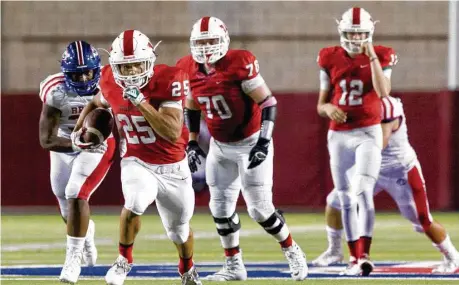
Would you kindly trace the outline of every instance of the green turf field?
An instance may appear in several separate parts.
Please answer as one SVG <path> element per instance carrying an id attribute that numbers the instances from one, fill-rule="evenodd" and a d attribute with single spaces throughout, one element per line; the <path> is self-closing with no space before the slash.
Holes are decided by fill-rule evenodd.
<path id="1" fill-rule="evenodd" d="M 2 245 L 2 266 L 11 265 L 62 264 L 64 260 L 66 235 L 64 224 L 58 215 L 2 215 L 1 221 L 2 231 L 1 241 Z M 378 213 L 376 220 L 374 239 L 371 256 L 373 260 L 389 261 L 402 260 L 410 261 L 421 260 L 440 260 L 440 255 L 424 235 L 414 232 L 410 223 L 404 220 L 396 213 Z M 143 216 L 141 231 L 135 244 L 134 253 L 135 263 L 170 262 L 177 262 L 177 256 L 174 245 L 167 239 L 158 216 L 152 214 Z M 309 261 L 319 255 L 326 247 L 326 240 L 323 215 L 316 213 L 285 213 L 286 219 L 294 238 L 306 253 Z M 241 246 L 246 261 L 285 261 L 279 245 L 246 215 L 241 215 L 242 228 L 241 235 Z M 196 245 L 194 259 L 198 262 L 223 260 L 223 255 L 211 216 L 207 214 L 197 214 L 192 221 L 192 226 L 195 233 Z M 96 215 L 92 217 L 96 224 L 96 241 L 99 252 L 98 264 L 111 264 L 118 255 L 118 215 Z M 369 280 L 307 280 L 308 284 L 453 284 L 459 281 Z M 454 244 L 459 245 L 459 213 L 433 213 L 434 218 L 446 227 Z M 3 279 L 1 284 L 60 284 L 54 281 L 24 280 L 25 281 Z M 252 280 L 233 284 L 293 284 L 297 282 L 281 280 Z M 179 284 L 178 281 L 164 280 L 132 280 L 124 284 Z M 103 280 L 82 280 L 77 284 L 103 284 Z"/>

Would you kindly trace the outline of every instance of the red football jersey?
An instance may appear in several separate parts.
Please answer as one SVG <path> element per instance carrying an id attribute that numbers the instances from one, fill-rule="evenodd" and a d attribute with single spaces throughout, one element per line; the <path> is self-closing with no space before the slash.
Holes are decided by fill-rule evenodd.
<path id="1" fill-rule="evenodd" d="M 126 147 L 121 150 L 122 157 L 136 157 L 148 163 L 155 164 L 163 164 L 174 163 L 183 160 L 185 156 L 185 150 L 188 139 L 188 130 L 184 124 L 181 136 L 176 143 L 172 143 L 159 136 L 151 127 L 137 107 L 132 104 L 129 100 L 123 98 L 123 91 L 121 87 L 116 84 L 110 67 L 106 66 L 102 71 L 100 83 L 101 90 L 105 100 L 109 103 L 112 109 L 119 132 L 124 141 L 121 145 Z M 153 106 L 158 110 L 162 105 L 172 101 L 180 101 L 180 105 L 183 106 L 185 97 L 189 91 L 189 86 L 188 75 L 184 72 L 177 68 L 161 64 L 154 66 L 154 74 L 150 81 L 141 91 L 150 103 Z"/>
<path id="2" fill-rule="evenodd" d="M 192 98 L 200 107 L 202 112 L 206 115 L 205 118 L 210 134 L 218 141 L 223 142 L 232 142 L 239 141 L 250 136 L 260 129 L 261 117 L 261 111 L 258 105 L 248 96 L 243 91 L 241 85 L 243 81 L 255 78 L 259 72 L 259 67 L 258 62 L 255 57 L 251 52 L 244 50 L 229 50 L 226 55 L 215 64 L 215 71 L 207 75 L 203 70 L 203 66 L 195 62 L 190 54 L 182 58 L 177 62 L 177 66 L 185 71 L 189 74 L 192 92 Z"/>
<path id="3" fill-rule="evenodd" d="M 318 61 L 319 67 L 326 71 L 330 78 L 331 90 L 332 97 L 330 102 L 340 108 L 347 113 L 347 122 L 340 124 L 332 120 L 330 124 L 330 129 L 335 130 L 347 130 L 369 126 L 381 123 L 381 101 L 373 87 L 372 83 L 371 70 L 369 59 L 365 54 L 358 54 L 355 58 L 351 58 L 343 48 L 338 46 L 324 48 L 319 52 Z M 381 46 L 375 46 L 374 48 L 383 69 L 390 68 L 398 61 L 392 48 Z"/>

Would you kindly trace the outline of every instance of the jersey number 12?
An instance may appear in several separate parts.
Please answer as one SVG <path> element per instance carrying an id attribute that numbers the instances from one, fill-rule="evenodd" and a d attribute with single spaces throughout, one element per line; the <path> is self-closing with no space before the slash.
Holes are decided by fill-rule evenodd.
<path id="1" fill-rule="evenodd" d="M 348 87 L 346 79 L 344 79 L 340 81 L 339 86 L 340 86 L 342 90 L 342 94 L 339 101 L 339 105 L 357 106 L 363 104 L 363 100 L 362 96 L 363 92 L 363 82 L 360 80 L 351 80 L 349 85 L 349 89 Z"/>

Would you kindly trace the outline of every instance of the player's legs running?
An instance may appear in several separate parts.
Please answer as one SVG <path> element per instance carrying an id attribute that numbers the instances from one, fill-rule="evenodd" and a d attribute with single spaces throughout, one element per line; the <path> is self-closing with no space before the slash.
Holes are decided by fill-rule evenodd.
<path id="1" fill-rule="evenodd" d="M 189 222 L 193 214 L 195 201 L 194 191 L 192 187 L 191 174 L 186 159 L 175 165 L 181 168 L 167 170 L 168 166 L 164 167 L 163 175 L 157 175 L 160 182 L 159 190 L 156 201 L 157 207 L 159 213 L 164 227 L 169 238 L 176 246 L 179 256 L 178 271 L 182 279 L 182 285 L 190 285 L 201 284 L 193 261 L 194 245 L 193 233 Z"/>
<path id="2" fill-rule="evenodd" d="M 112 139 L 107 142 L 109 146 L 104 154 L 82 153 L 74 156 L 72 163 L 72 170 L 65 190 L 65 194 L 68 206 L 67 223 L 67 247 L 66 260 L 59 279 L 63 282 L 72 283 L 76 283 L 80 274 L 82 261 L 85 261 L 87 265 L 94 266 L 97 259 L 97 250 L 95 246 L 94 239 L 95 227 L 94 222 L 89 220 L 90 213 L 88 201 L 91 195 L 103 180 L 111 165 L 115 149 L 115 141 Z"/>
<path id="3" fill-rule="evenodd" d="M 249 162 L 248 157 L 250 150 L 250 145 L 237 147 L 237 153 L 234 155 L 238 157 L 239 172 L 242 179 L 243 188 L 242 193 L 244 197 L 250 217 L 262 226 L 266 232 L 273 236 L 274 239 L 278 241 L 285 256 L 289 264 L 291 276 L 294 280 L 304 280 L 308 274 L 308 267 L 306 261 L 306 256 L 297 243 L 293 240 L 284 218 L 281 212 L 275 209 L 272 200 L 273 155 L 274 151 L 272 142 L 269 147 L 268 156 L 263 163 L 252 169 L 248 169 Z"/>
<path id="4" fill-rule="evenodd" d="M 112 266 L 108 271 L 105 277 L 105 281 L 110 285 L 122 285 L 131 269 L 133 264 L 133 248 L 135 240 L 141 226 L 141 221 L 140 217 L 148 207 L 156 198 L 158 191 L 158 182 L 155 176 L 144 166 L 142 162 L 136 159 L 128 158 L 124 158 L 121 162 L 121 177 L 123 192 L 125 203 L 120 216 L 120 228 L 119 251 L 119 255 Z"/>
<path id="5" fill-rule="evenodd" d="M 452 243 L 446 229 L 438 222 L 433 219 L 430 213 L 424 180 L 419 162 L 416 162 L 415 166 L 406 173 L 402 173 L 399 178 L 395 179 L 387 178 L 390 184 L 387 190 L 392 197 L 396 202 L 402 215 L 407 219 L 411 221 L 414 227 L 417 232 L 424 232 L 427 237 L 431 240 L 433 245 L 443 256 L 443 263 L 439 266 L 433 269 L 432 273 L 453 273 L 459 270 L 459 253 Z"/>
<path id="6" fill-rule="evenodd" d="M 65 223 L 67 222 L 68 211 L 68 205 L 67 200 L 65 196 L 65 189 L 69 180 L 71 174 L 73 162 L 76 156 L 63 153 L 50 152 L 50 177 L 51 187 L 53 192 L 56 197 L 58 203 L 61 216 Z"/>
<path id="7" fill-rule="evenodd" d="M 225 262 L 222 269 L 206 278 L 207 280 L 218 281 L 247 280 L 247 273 L 242 258 L 242 253 L 239 246 L 239 233 L 241 226 L 238 215 L 235 211 L 237 201 L 241 187 L 240 179 L 236 162 L 227 158 L 223 157 L 223 150 L 221 145 L 218 145 L 212 138 L 206 163 L 206 181 L 209 186 L 210 196 L 209 206 L 218 232 L 225 255 Z M 228 152 L 231 150 L 225 147 L 224 151 Z"/>

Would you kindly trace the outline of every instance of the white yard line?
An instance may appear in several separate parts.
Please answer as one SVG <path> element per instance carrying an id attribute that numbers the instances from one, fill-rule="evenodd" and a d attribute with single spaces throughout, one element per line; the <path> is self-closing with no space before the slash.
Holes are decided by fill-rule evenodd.
<path id="1" fill-rule="evenodd" d="M 8 244 L 2 244 L 1 249 L 2 252 L 7 252 L 30 251 L 52 249 L 62 249 L 66 247 L 65 242 L 56 242 L 52 243 L 30 243 Z M 289 227 L 291 232 L 297 234 L 306 234 L 310 232 L 316 232 L 320 231 L 324 232 L 324 239 L 325 237 L 325 224 L 310 224 L 312 225 L 300 226 L 293 226 Z M 261 228 L 257 229 L 242 229 L 240 232 L 240 236 L 245 237 L 258 236 L 268 234 Z M 209 239 L 218 238 L 216 231 L 205 232 L 197 231 L 193 233 L 195 239 Z M 138 239 L 145 240 L 168 240 L 167 234 L 154 234 L 152 235 L 140 235 Z M 393 228 L 400 227 L 400 223 L 392 221 L 390 222 L 379 222 L 374 226 L 378 228 Z M 103 246 L 117 244 L 117 241 L 112 239 L 100 238 L 96 238 L 96 245 Z"/>
<path id="2" fill-rule="evenodd" d="M 408 276 L 402 278 L 390 277 L 389 276 L 382 278 L 360 277 L 320 277 L 318 278 L 310 277 L 306 280 L 312 279 L 329 280 L 335 280 L 339 279 L 346 280 L 435 280 L 456 281 L 459 279 L 455 278 L 443 278 L 437 275 L 430 277 L 422 277 L 410 276 L 406 275 Z M 58 279 L 55 277 L 26 278 L 22 277 L 1 277 L 0 280 L 28 281 L 54 281 Z M 177 277 L 164 278 L 140 277 L 127 277 L 127 280 L 177 280 Z M 262 278 L 258 277 L 259 278 L 249 278 L 249 280 L 287 280 L 292 279 L 289 277 L 282 278 L 276 277 Z M 101 277 L 97 278 L 87 277 L 80 277 L 79 280 L 105 280 Z"/>

